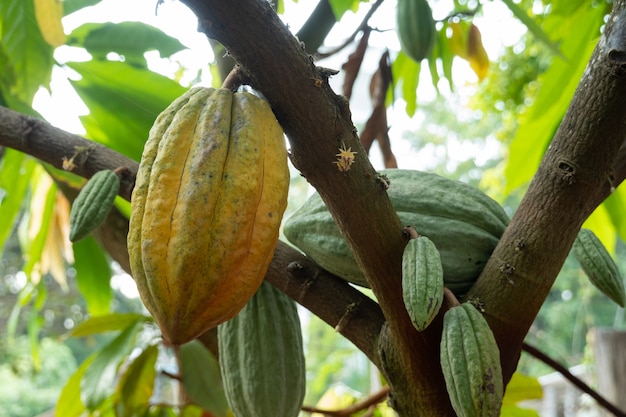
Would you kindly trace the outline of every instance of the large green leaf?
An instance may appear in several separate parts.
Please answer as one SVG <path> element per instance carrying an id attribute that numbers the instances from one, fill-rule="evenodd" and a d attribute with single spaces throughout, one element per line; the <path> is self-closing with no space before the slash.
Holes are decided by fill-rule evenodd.
<path id="1" fill-rule="evenodd" d="M 72 82 L 74 87 L 89 109 L 90 114 L 81 118 L 89 138 L 105 145 L 138 161 L 140 160 L 144 144 L 154 120 L 173 100 L 183 94 L 187 90 L 174 81 L 146 69 L 137 68 L 123 62 L 104 61 L 69 62 L 67 65 L 81 75 L 81 80 Z"/>
<path id="2" fill-rule="evenodd" d="M 555 58 L 547 71 L 539 77 L 540 89 L 531 106 L 521 120 L 520 125 L 510 146 L 505 174 L 507 182 L 506 194 L 519 187 L 527 184 L 534 174 L 569 104 L 596 43 L 603 20 L 604 10 L 598 7 L 581 7 L 574 14 L 567 16 L 549 15 L 544 22 L 547 31 L 557 39 L 562 39 L 561 50 L 566 59 Z"/>
<path id="3" fill-rule="evenodd" d="M 69 379 L 64 386 L 58 399 L 55 409 L 55 417 L 77 417 L 82 416 L 86 409 L 81 399 L 81 381 L 86 370 L 91 364 L 95 355 L 91 355 L 85 360 Z"/>
<path id="4" fill-rule="evenodd" d="M 135 343 L 136 337 L 144 322 L 138 320 L 130 325 L 108 344 L 101 349 L 95 356 L 92 363 L 85 371 L 80 383 L 81 391 L 81 400 L 89 410 L 95 410 L 113 394 L 119 366 L 128 356 L 134 347 Z"/>
<path id="5" fill-rule="evenodd" d="M 86 7 L 94 5 L 100 2 L 102 0 L 64 0 L 64 15 L 68 15 L 76 11 Z"/>
<path id="6" fill-rule="evenodd" d="M 92 236 L 89 236 L 73 244 L 74 260 L 74 264 L 76 271 L 76 278 L 78 287 L 85 300 L 88 312 L 93 316 L 103 315 L 109 312 L 113 294 L 109 283 L 111 275 L 110 266 L 104 252 Z"/>
<path id="7" fill-rule="evenodd" d="M 220 368 L 218 362 L 212 354 L 201 342 L 195 340 L 184 345 L 179 348 L 179 357 L 181 369 L 182 382 L 190 398 L 197 404 L 220 417 L 227 415 L 228 405 L 221 380 Z"/>
<path id="8" fill-rule="evenodd" d="M 414 115 L 417 107 L 417 89 L 419 81 L 420 69 L 421 65 L 402 52 L 400 52 L 392 64 L 392 75 L 395 84 L 401 86 L 401 97 L 406 101 L 406 113 L 411 117 Z"/>
<path id="9" fill-rule="evenodd" d="M 146 63 L 144 55 L 147 51 L 157 50 L 161 57 L 168 57 L 186 48 L 179 40 L 168 35 L 155 27 L 139 22 L 128 22 L 114 23 L 108 22 L 106 23 L 87 23 L 77 28 L 68 35 L 67 44 L 84 48 L 97 59 L 104 59 L 108 53 L 114 52 L 125 57 L 127 61 L 146 67 Z"/>
<path id="10" fill-rule="evenodd" d="M 2 51 L 1 55 L 6 59 L 2 72 L 9 72 L 13 75 L 12 84 L 3 86 L 2 91 L 26 103 L 30 103 L 34 95 L 41 85 L 48 86 L 50 80 L 53 63 L 53 48 L 43 39 L 35 16 L 34 1 L 16 0 L 1 0 L 0 5 L 0 47 Z M 7 82 L 3 75 L 0 80 Z"/>
<path id="11" fill-rule="evenodd" d="M 337 21 L 339 21 L 343 15 L 347 11 L 353 11 L 353 12 L 357 11 L 360 4 L 362 0 L 328 0 L 330 4 Z"/>
<path id="12" fill-rule="evenodd" d="M 138 415 L 140 411 L 148 408 L 150 399 L 152 397 L 156 372 L 155 364 L 158 356 L 159 350 L 157 345 L 150 345 L 135 359 L 131 363 L 124 374 L 120 379 L 118 386 L 118 392 L 116 408 L 116 415 L 119 417 L 134 417 Z"/>
<path id="13" fill-rule="evenodd" d="M 560 55 L 560 51 L 558 45 L 552 41 L 545 31 L 519 6 L 512 0 L 502 0 L 511 11 L 517 19 L 519 19 L 535 37 L 545 44 L 553 53 Z"/>
<path id="14" fill-rule="evenodd" d="M 3 246 L 13 230 L 18 215 L 22 206 L 29 184 L 31 175 L 36 162 L 31 158 L 22 153 L 9 148 L 6 148 L 0 164 L 0 218 L 3 220 L 0 223 L 0 254 Z"/>
<path id="15" fill-rule="evenodd" d="M 77 325 L 70 333 L 69 335 L 73 337 L 82 337 L 114 331 L 120 331 L 139 321 L 145 322 L 151 318 L 135 313 L 112 313 L 103 316 L 91 317 Z"/>

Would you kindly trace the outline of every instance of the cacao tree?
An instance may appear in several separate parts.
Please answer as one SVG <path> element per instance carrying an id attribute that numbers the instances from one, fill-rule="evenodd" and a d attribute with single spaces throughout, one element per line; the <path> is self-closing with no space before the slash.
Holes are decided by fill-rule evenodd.
<path id="1" fill-rule="evenodd" d="M 585 2 L 549 2 L 557 22 L 578 25 L 575 34 L 563 28 L 557 43 L 522 6 L 509 0 L 501 1 L 555 57 L 545 75 L 542 88 L 510 146 L 508 192 L 533 177 L 519 205 L 494 245 L 493 251 L 470 289 L 455 295 L 447 291 L 437 315 L 417 331 L 403 299 L 403 255 L 412 232 L 401 221 L 387 191 L 390 179 L 375 170 L 367 156 L 373 141 L 378 139 L 387 169 L 397 167 L 387 129 L 387 96 L 398 82 L 409 113 L 415 113 L 418 73 L 427 66 L 435 85 L 443 78 L 453 85 L 451 70 L 454 56 L 465 59 L 481 80 L 490 66 L 472 18 L 480 12 L 480 2 L 451 1 L 450 16 L 435 22 L 429 12 L 434 2 L 418 1 L 399 15 L 403 51 L 383 54 L 372 88 L 374 112 L 361 131 L 354 127 L 349 99 L 372 28 L 367 23 L 383 2 L 368 3 L 321 0 L 303 27 L 294 35 L 276 12 L 282 5 L 256 0 L 181 0 L 197 17 L 199 31 L 210 39 L 220 74 L 214 77 L 226 88 L 251 87 L 267 100 L 288 141 L 290 162 L 321 197 L 374 297 L 370 297 L 283 241 L 278 242 L 263 281 L 315 314 L 352 342 L 380 370 L 389 388 L 381 395 L 400 416 L 461 415 L 454 398 L 460 396 L 444 377 L 453 365 L 441 359 L 441 347 L 459 349 L 457 338 L 441 344 L 446 314 L 459 302 L 472 301 L 471 327 L 459 319 L 452 324 L 475 332 L 475 350 L 486 349 L 498 366 L 503 387 L 512 379 L 528 332 L 584 222 L 601 205 L 612 218 L 612 234 L 622 234 L 620 184 L 624 178 L 624 70 L 626 1 L 591 6 Z M 158 114 L 187 90 L 182 84 L 149 71 L 143 53 L 155 49 L 164 57 L 184 48 L 177 40 L 137 24 L 83 25 L 66 36 L 60 24 L 63 15 L 98 2 L 93 0 L 41 1 L 1 0 L 0 5 L 3 77 L 0 87 L 0 144 L 4 146 L 0 183 L 5 192 L 0 210 L 7 223 L 0 230 L 0 237 L 4 243 L 30 192 L 35 202 L 49 209 L 24 250 L 29 259 L 22 268 L 29 279 L 14 313 L 46 296 L 40 260 L 53 218 L 53 208 L 76 200 L 84 181 L 102 171 L 115 170 L 117 198 L 87 216 L 93 236 L 72 245 L 78 275 L 92 280 L 82 288 L 92 318 L 73 330 L 74 337 L 105 331 L 119 331 L 109 344 L 87 359 L 66 385 L 57 408 L 57 415 L 71 416 L 89 412 L 111 415 L 172 415 L 172 408 L 150 402 L 154 391 L 134 389 L 138 381 L 153 381 L 157 376 L 155 365 L 164 348 L 152 318 L 141 314 L 107 314 L 110 301 L 109 270 L 103 250 L 127 272 L 131 273 L 127 242 L 131 198 L 147 133 Z M 232 342 L 212 327 L 192 342 L 173 348 L 177 373 L 161 372 L 184 386 L 178 409 L 184 415 L 229 415 L 218 366 L 221 362 L 226 387 L 238 368 L 226 366 L 220 350 Z M 91 112 L 83 118 L 87 139 L 63 131 L 40 119 L 31 106 L 36 90 L 50 84 L 54 48 L 65 44 L 82 47 L 94 56 L 93 61 L 64 63 L 82 77 L 71 82 Z M 344 68 L 346 79 L 341 96 L 332 89 L 328 80 L 338 72 L 315 62 L 329 32 L 347 9 L 370 7 L 354 36 L 362 35 L 358 48 Z M 295 389 L 293 368 L 283 394 Z M 118 43 L 103 45 L 98 41 L 113 33 Z M 29 330 L 36 335 L 41 325 L 34 319 Z M 495 344 L 483 345 L 485 332 Z M 125 59 L 108 60 L 111 51 Z M 418 17 L 409 16 L 417 3 Z M 116 107 L 115 118 L 106 109 Z"/>

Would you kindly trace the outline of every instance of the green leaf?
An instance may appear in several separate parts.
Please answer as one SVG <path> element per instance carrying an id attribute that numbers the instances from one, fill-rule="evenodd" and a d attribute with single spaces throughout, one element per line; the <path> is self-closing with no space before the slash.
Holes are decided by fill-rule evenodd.
<path id="1" fill-rule="evenodd" d="M 406 113 L 411 117 L 414 115 L 417 108 L 417 89 L 419 81 L 420 70 L 421 66 L 419 64 L 402 52 L 400 52 L 396 58 L 392 65 L 392 72 L 396 85 L 401 85 L 402 97 L 406 103 Z"/>
<path id="2" fill-rule="evenodd" d="M 551 51 L 557 55 L 561 55 L 558 45 L 550 39 L 550 38 L 534 20 L 527 13 L 511 0 L 502 0 L 511 11 L 515 17 L 519 19 L 535 37 L 545 44 Z"/>
<path id="3" fill-rule="evenodd" d="M 605 207 L 613 225 L 621 239 L 626 241 L 626 218 L 623 213 L 626 213 L 626 188 L 622 187 L 619 187 L 606 199 L 600 207 Z"/>
<path id="4" fill-rule="evenodd" d="M 2 0 L 0 4 L 0 48 L 7 61 L 3 71 L 10 71 L 14 78 L 10 85 L 5 85 L 1 89 L 7 92 L 9 96 L 13 96 L 26 103 L 30 103 L 40 86 L 48 86 L 50 80 L 53 63 L 53 48 L 43 39 L 35 16 L 34 1 L 14 0 Z"/>
<path id="5" fill-rule="evenodd" d="M 136 417 L 138 409 L 139 410 L 148 408 L 150 399 L 153 393 L 154 382 L 156 374 L 156 369 L 155 367 L 159 351 L 158 345 L 150 345 L 131 363 L 118 384 L 118 400 L 116 409 L 118 417 Z"/>
<path id="6" fill-rule="evenodd" d="M 113 52 L 125 57 L 129 61 L 145 67 L 146 63 L 144 55 L 147 51 L 157 50 L 161 57 L 168 57 L 186 48 L 179 40 L 166 34 L 159 29 L 141 22 L 128 22 L 114 23 L 109 22 L 105 23 L 87 23 L 77 28 L 68 35 L 67 44 L 84 48 L 97 59 L 105 59 L 108 53 Z"/>
<path id="7" fill-rule="evenodd" d="M 549 32 L 562 39 L 561 50 L 568 60 L 555 58 L 547 71 L 542 74 L 538 80 L 540 87 L 537 95 L 523 118 L 511 143 L 508 153 L 509 157 L 505 171 L 507 183 L 506 194 L 517 188 L 528 184 L 534 174 L 568 107 L 595 46 L 603 16 L 603 8 L 582 7 L 574 14 L 566 17 L 549 15 L 544 24 L 550 27 Z"/>
<path id="8" fill-rule="evenodd" d="M 77 242 L 73 242 L 74 262 L 74 266 L 76 270 L 76 277 L 78 288 L 85 300 L 88 312 L 93 316 L 97 316 L 107 314 L 110 310 L 110 306 L 113 295 L 110 285 L 111 271 L 107 257 L 102 249 L 92 236 L 89 236 Z"/>
<path id="9" fill-rule="evenodd" d="M 33 171 L 32 178 L 34 200 L 31 201 L 31 206 L 29 211 L 27 235 L 22 238 L 22 250 L 27 260 L 22 269 L 25 274 L 30 277 L 34 270 L 36 265 L 40 262 L 54 213 L 56 198 L 57 187 L 51 180 L 47 173 L 39 165 L 37 170 Z M 37 230 L 34 236 L 27 236 L 31 229 Z"/>
<path id="10" fill-rule="evenodd" d="M 69 336 L 74 337 L 82 337 L 114 331 L 119 331 L 127 328 L 139 322 L 144 322 L 151 319 L 148 317 L 134 313 L 112 313 L 103 316 L 91 317 L 78 325 L 70 332 Z"/>
<path id="11" fill-rule="evenodd" d="M 535 410 L 522 408 L 514 405 L 503 405 L 501 410 L 500 417 L 541 417 Z"/>
<path id="12" fill-rule="evenodd" d="M 527 376 L 517 372 L 515 372 L 507 386 L 505 394 L 503 398 L 503 405 L 514 405 L 521 401 L 539 399 L 543 398 L 543 390 L 537 378 Z"/>
<path id="13" fill-rule="evenodd" d="M 180 362 L 182 379 L 183 385 L 189 396 L 195 403 L 218 416 L 226 416 L 228 408 L 228 404 L 225 395 L 221 380 L 221 376 L 218 362 L 212 354 L 201 342 L 196 340 L 181 346 L 178 353 Z"/>
<path id="14" fill-rule="evenodd" d="M 142 151 L 150 129 L 156 118 L 173 100 L 185 92 L 186 88 L 168 78 L 145 69 L 137 68 L 123 62 L 97 61 L 67 63 L 67 66 L 78 72 L 82 76 L 81 80 L 72 82 L 75 89 L 90 110 L 90 114 L 81 118 L 89 138 L 138 161 L 140 160 Z"/>
<path id="15" fill-rule="evenodd" d="M 351 11 L 356 12 L 360 4 L 361 0 L 329 0 L 330 6 L 338 22 L 346 11 Z"/>
<path id="16" fill-rule="evenodd" d="M 89 410 L 95 410 L 113 394 L 119 366 L 127 357 L 133 349 L 137 335 L 142 326 L 141 321 L 137 321 L 125 329 L 115 338 L 98 352 L 90 366 L 86 369 L 81 381 L 81 400 Z"/>
<path id="17" fill-rule="evenodd" d="M 93 360 L 95 355 L 91 355 L 86 359 L 68 380 L 62 390 L 56 404 L 55 411 L 55 417 L 77 417 L 82 416 L 86 409 L 81 399 L 81 381 L 86 369 L 89 367 Z"/>
<path id="18" fill-rule="evenodd" d="M 14 228 L 16 220 L 22 206 L 30 181 L 32 173 L 36 163 L 33 159 L 18 151 L 6 147 L 4 154 L 0 163 L 0 218 L 2 218 L 2 222 L 0 222 L 0 255 L 4 245 Z"/>
<path id="19" fill-rule="evenodd" d="M 76 11 L 86 7 L 94 5 L 100 3 L 101 0 L 64 0 L 64 15 L 68 15 Z"/>

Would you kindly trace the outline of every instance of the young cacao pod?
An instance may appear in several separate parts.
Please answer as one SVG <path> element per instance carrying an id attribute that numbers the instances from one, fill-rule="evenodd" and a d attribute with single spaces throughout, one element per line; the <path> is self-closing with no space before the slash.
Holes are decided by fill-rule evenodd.
<path id="1" fill-rule="evenodd" d="M 398 0 L 397 5 L 397 32 L 403 52 L 416 61 L 419 62 L 430 54 L 437 34 L 432 12 L 427 0 Z"/>
<path id="2" fill-rule="evenodd" d="M 236 417 L 295 417 L 299 415 L 305 392 L 305 363 L 300 323 L 295 302 L 265 280 L 258 291 L 250 300 L 239 314 L 232 319 L 218 326 L 219 359 L 226 397 Z"/>
<path id="3" fill-rule="evenodd" d="M 466 293 L 478 277 L 509 222 L 508 216 L 496 202 L 479 190 L 459 181 L 455 181 L 430 173 L 412 170 L 389 169 L 379 172 L 387 177 L 390 183 L 387 193 L 402 223 L 413 226 L 419 235 L 428 237 L 435 245 L 440 253 L 446 287 L 458 295 Z M 288 240 L 323 268 L 348 281 L 363 286 L 368 286 L 347 243 L 319 194 L 315 193 L 285 221 L 283 232 Z"/>
<path id="4" fill-rule="evenodd" d="M 285 142 L 282 130 L 267 102 L 251 93 L 233 93 L 228 89 L 194 88 L 173 102 L 156 120 L 144 149 L 132 197 L 128 244 L 132 271 L 142 300 L 160 327 L 166 340 L 173 344 L 183 344 L 236 315 L 258 288 L 270 263 L 278 238 L 279 227 L 286 204 L 289 180 Z"/>
<path id="5" fill-rule="evenodd" d="M 500 360 L 499 350 L 492 332 L 482 314 L 472 305 L 467 302 L 449 309 L 444 316 L 443 331 L 440 349 L 441 364 L 449 396 L 453 407 L 459 417 L 495 417 L 500 416 L 504 388 Z"/>
<path id="6" fill-rule="evenodd" d="M 103 222 L 113 206 L 115 199 L 120 187 L 120 180 L 117 174 L 110 170 L 102 170 L 97 172 L 89 179 L 72 204 L 69 221 L 70 225 L 69 239 L 73 242 L 79 241 L 89 234 Z"/>
<path id="7" fill-rule="evenodd" d="M 591 283 L 621 307 L 625 306 L 626 297 L 623 280 L 618 268 L 607 250 L 591 229 L 581 229 L 573 245 L 573 252 L 581 267 L 589 279 Z"/>
<path id="8" fill-rule="evenodd" d="M 404 251 L 402 261 L 402 286 L 404 303 L 413 324 L 418 331 L 424 330 L 432 321 L 437 314 L 442 304 L 444 287 L 443 270 L 439 253 L 433 242 L 425 236 L 419 236 L 409 241 Z"/>

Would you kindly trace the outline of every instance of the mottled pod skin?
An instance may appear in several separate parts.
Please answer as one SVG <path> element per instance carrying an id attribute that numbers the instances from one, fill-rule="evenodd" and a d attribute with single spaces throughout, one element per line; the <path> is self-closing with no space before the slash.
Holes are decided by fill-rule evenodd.
<path id="1" fill-rule="evenodd" d="M 443 301 L 444 289 L 443 270 L 439 253 L 433 242 L 425 236 L 419 236 L 409 241 L 403 253 L 402 264 L 402 287 L 404 304 L 415 328 L 419 331 L 424 330 L 432 321 L 439 311 Z"/>
<path id="2" fill-rule="evenodd" d="M 239 314 L 232 319 L 218 326 L 219 358 L 225 393 L 235 417 L 297 417 L 300 413 L 305 393 L 306 371 L 300 322 L 295 301 L 265 281 Z"/>
<path id="3" fill-rule="evenodd" d="M 144 149 L 132 198 L 128 245 L 132 271 L 142 300 L 159 325 L 166 340 L 173 344 L 183 344 L 236 315 L 258 288 L 268 268 L 277 242 L 280 223 L 286 206 L 289 178 L 286 149 L 282 130 L 266 101 L 250 93 L 233 93 L 228 89 L 194 88 L 173 102 L 156 120 Z"/>
<path id="4" fill-rule="evenodd" d="M 500 360 L 499 350 L 492 332 L 482 314 L 472 305 L 467 302 L 449 309 L 445 314 L 444 319 L 440 355 L 442 369 L 452 406 L 459 417 L 495 417 L 500 416 L 504 388 Z"/>

